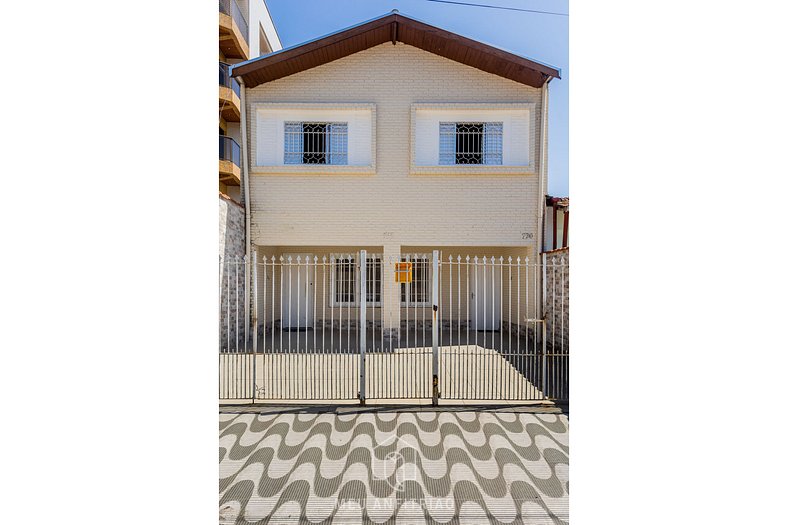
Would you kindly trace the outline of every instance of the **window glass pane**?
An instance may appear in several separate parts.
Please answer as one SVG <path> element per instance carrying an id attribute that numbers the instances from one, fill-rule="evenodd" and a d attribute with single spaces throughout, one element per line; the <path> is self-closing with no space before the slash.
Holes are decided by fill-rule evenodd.
<path id="1" fill-rule="evenodd" d="M 367 286 L 366 295 L 368 303 L 379 303 L 381 298 L 382 274 L 382 267 L 381 260 L 376 257 L 367 260 Z"/>
<path id="2" fill-rule="evenodd" d="M 303 145 L 302 122 L 285 122 L 284 151 L 284 164 L 300 164 L 302 160 Z"/>
<path id="3" fill-rule="evenodd" d="M 419 257 L 405 256 L 400 260 L 412 262 L 412 281 L 409 283 L 402 283 L 400 287 L 400 299 L 402 304 L 423 304 L 429 302 L 430 292 L 430 260 L 427 258 Z"/>
<path id="4" fill-rule="evenodd" d="M 483 163 L 489 165 L 502 165 L 502 136 L 503 126 L 502 122 L 484 123 L 484 142 Z"/>
<path id="5" fill-rule="evenodd" d="M 455 140 L 456 123 L 446 122 L 440 122 L 440 152 L 439 165 L 448 165 L 455 164 L 455 158 L 456 138 Z"/>
<path id="6" fill-rule="evenodd" d="M 344 258 L 335 260 L 335 271 L 334 294 L 336 303 L 351 303 L 355 301 L 355 267 L 353 258 Z"/>
<path id="7" fill-rule="evenodd" d="M 329 148 L 328 163 L 338 165 L 347 165 L 347 148 L 348 144 L 347 123 L 332 123 L 328 125 L 329 127 Z"/>

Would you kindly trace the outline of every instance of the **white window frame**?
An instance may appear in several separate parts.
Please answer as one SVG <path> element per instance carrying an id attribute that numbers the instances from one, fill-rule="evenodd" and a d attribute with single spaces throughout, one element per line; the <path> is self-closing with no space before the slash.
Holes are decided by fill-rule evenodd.
<path id="1" fill-rule="evenodd" d="M 489 175 L 507 174 L 528 176 L 537 174 L 537 146 L 541 136 L 536 120 L 536 104 L 532 102 L 513 102 L 509 103 L 411 103 L 410 175 L 454 175 L 458 174 Z M 499 122 L 503 123 L 502 142 L 502 164 L 440 164 L 440 122 Z M 425 137 L 434 137 L 436 142 L 423 148 Z"/>
<path id="2" fill-rule="evenodd" d="M 353 174 L 375 175 L 376 171 L 377 134 L 376 129 L 376 105 L 372 103 L 327 102 L 323 103 L 279 102 L 253 102 L 251 106 L 250 124 L 251 128 L 250 145 L 251 160 L 250 173 L 263 175 L 308 174 L 322 175 Z M 347 164 L 284 164 L 284 125 L 285 121 L 294 122 L 348 122 L 348 157 Z"/>
<path id="3" fill-rule="evenodd" d="M 340 301 L 336 300 L 336 294 L 337 274 L 336 276 L 337 263 L 341 260 L 350 259 L 354 273 L 354 300 L 360 285 L 358 277 L 355 273 L 356 269 L 356 254 L 343 254 L 335 253 L 330 256 L 331 267 L 330 302 L 330 307 L 359 307 L 359 301 Z M 382 254 L 371 254 L 367 253 L 367 263 L 369 268 L 370 262 L 374 261 L 381 267 L 381 278 L 378 285 L 375 289 L 378 293 L 381 300 L 375 301 L 371 301 L 367 300 L 366 305 L 369 307 L 381 307 L 383 294 L 382 288 L 383 284 L 383 269 L 382 262 L 383 258 Z M 368 297 L 372 290 L 368 288 L 367 292 Z"/>
<path id="4" fill-rule="evenodd" d="M 414 262 L 424 260 L 424 263 L 427 268 L 426 283 L 424 284 L 425 288 L 425 301 L 415 301 L 403 300 L 402 294 L 404 288 L 405 297 L 410 298 L 410 288 L 413 283 L 401 283 L 397 290 L 401 307 L 408 307 L 412 306 L 421 307 L 432 305 L 432 281 L 433 277 L 432 272 L 432 255 L 424 253 L 403 253 L 400 257 L 400 262 Z M 415 277 L 415 263 L 414 265 L 414 279 Z"/>

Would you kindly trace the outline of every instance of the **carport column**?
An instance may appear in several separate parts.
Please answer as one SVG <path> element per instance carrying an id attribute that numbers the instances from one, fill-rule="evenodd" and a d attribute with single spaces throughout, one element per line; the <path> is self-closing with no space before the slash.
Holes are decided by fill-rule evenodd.
<path id="1" fill-rule="evenodd" d="M 383 264 L 382 273 L 383 287 L 382 310 L 384 333 L 384 344 L 387 349 L 389 345 L 393 348 L 397 346 L 400 323 L 400 289 L 399 284 L 395 282 L 395 263 L 399 261 L 401 256 L 401 249 L 400 245 L 384 245 L 383 250 Z"/>

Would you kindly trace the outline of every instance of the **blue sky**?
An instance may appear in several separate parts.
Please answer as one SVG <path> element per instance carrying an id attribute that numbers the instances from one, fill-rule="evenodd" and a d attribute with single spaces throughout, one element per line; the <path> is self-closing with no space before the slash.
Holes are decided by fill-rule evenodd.
<path id="1" fill-rule="evenodd" d="M 266 0 L 283 46 L 288 47 L 369 19 L 396 9 L 403 13 L 431 24 L 562 69 L 562 79 L 551 81 L 550 89 L 548 193 L 555 196 L 568 196 L 568 17 L 438 3 L 425 0 Z M 568 13 L 568 0 L 455 0 L 460 1 L 564 13 Z"/>

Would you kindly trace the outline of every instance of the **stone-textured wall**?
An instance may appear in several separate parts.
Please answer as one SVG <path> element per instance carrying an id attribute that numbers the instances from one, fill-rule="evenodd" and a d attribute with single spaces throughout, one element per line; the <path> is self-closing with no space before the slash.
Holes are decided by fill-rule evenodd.
<path id="1" fill-rule="evenodd" d="M 221 281 L 221 348 L 226 348 L 228 339 L 228 327 L 229 331 L 230 348 L 235 349 L 236 327 L 236 321 L 241 330 L 239 335 L 243 335 L 244 326 L 244 270 L 243 259 L 245 250 L 244 219 L 244 208 L 224 195 L 219 194 L 219 254 L 222 258 L 223 270 Z M 239 304 L 236 310 L 236 296 Z M 229 306 L 229 327 L 228 324 L 228 304 Z M 243 342 L 239 336 L 239 346 Z"/>
<path id="2" fill-rule="evenodd" d="M 544 310 L 544 315 L 547 322 L 547 344 L 553 344 L 555 349 L 559 351 L 563 348 L 567 353 L 569 348 L 569 248 L 565 248 L 546 252 L 546 300 Z"/>

